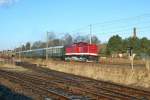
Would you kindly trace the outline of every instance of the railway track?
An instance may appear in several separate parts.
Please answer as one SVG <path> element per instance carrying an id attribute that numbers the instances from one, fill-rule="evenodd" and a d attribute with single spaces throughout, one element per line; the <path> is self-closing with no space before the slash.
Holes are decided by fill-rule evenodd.
<path id="1" fill-rule="evenodd" d="M 100 81 L 99 79 L 99 81 L 88 78 L 83 77 L 79 77 L 74 75 L 72 76 L 69 75 L 65 76 L 66 80 L 69 79 L 67 80 L 72 80 L 72 82 L 74 81 L 75 83 L 75 81 L 79 83 L 79 82 L 81 83 L 80 79 L 82 79 L 82 83 L 85 84 L 85 83 L 96 88 L 103 89 L 103 88 L 111 90 L 115 90 L 117 93 L 117 90 L 120 94 L 121 93 L 134 96 L 140 98 L 145 98 L 143 97 L 149 98 L 150 96 L 150 92 L 148 91 L 141 90 L 134 88 L 132 88 L 130 87 L 117 84 L 116 84 L 109 82 Z M 59 74 L 54 74 L 56 75 L 59 77 L 60 77 L 63 75 L 58 76 L 58 75 Z M 63 74 L 65 74 L 64 72 Z M 75 78 L 72 78 L 73 77 Z"/>
<path id="2" fill-rule="evenodd" d="M 123 97 L 116 96 L 109 94 L 104 93 L 102 92 L 98 94 L 99 93 L 95 93 L 95 91 L 90 90 L 87 88 L 83 88 L 76 86 L 72 86 L 66 87 L 65 82 L 66 81 L 58 80 L 60 81 L 61 81 L 61 83 L 57 82 L 59 81 L 57 80 L 56 79 L 54 83 L 52 80 L 52 82 L 47 80 L 47 79 L 41 76 L 40 77 L 36 75 L 32 74 L 18 73 L 4 71 L 0 71 L 1 75 L 6 78 L 7 78 L 12 81 L 18 82 L 30 88 L 32 87 L 33 90 L 37 89 L 36 90 L 37 92 L 44 93 L 41 95 L 48 96 L 49 96 L 48 94 L 50 93 L 50 96 L 56 96 L 55 97 L 55 99 L 57 95 L 57 100 L 59 96 L 60 100 L 67 100 L 65 99 L 70 100 L 94 100 L 98 99 L 103 100 L 112 100 L 123 99 Z M 84 93 L 85 97 L 78 94 L 82 94 Z M 70 91 L 68 92 L 71 92 L 66 94 L 66 92 Z M 88 97 L 85 95 L 89 95 L 89 97 Z M 124 99 L 127 99 L 125 96 Z M 63 82 L 65 83 L 62 84 L 62 81 Z M 77 94 L 79 95 L 76 95 L 73 94 Z M 73 92 L 72 94 L 70 93 Z M 48 91 L 49 93 L 47 93 Z"/>
<path id="3" fill-rule="evenodd" d="M 92 92 L 99 93 L 103 92 L 106 93 L 107 91 L 107 94 L 111 94 L 112 98 L 114 96 L 122 98 L 124 97 L 126 100 L 129 99 L 133 98 L 138 100 L 139 98 L 139 100 L 144 98 L 146 99 L 147 97 L 147 100 L 150 96 L 150 93 L 149 92 L 136 89 L 127 87 L 120 85 L 118 85 L 111 83 L 100 81 L 82 78 L 76 77 L 78 78 L 75 78 L 76 76 L 73 78 L 71 75 L 71 78 L 69 74 L 69 77 L 67 76 L 49 73 L 51 76 L 63 79 L 63 81 L 67 81 L 65 82 L 69 84 L 67 85 L 75 85 L 79 87 L 80 85 L 80 88 L 85 87 L 90 90 L 93 91 L 91 90 L 95 90 Z"/>
<path id="4" fill-rule="evenodd" d="M 70 92 L 63 90 L 65 89 L 59 88 L 55 85 L 53 84 L 47 84 L 40 79 L 36 77 L 30 76 L 26 74 L 26 75 L 21 73 L 13 72 L 11 72 L 0 70 L 0 75 L 5 78 L 13 82 L 19 83 L 21 85 L 26 88 L 33 90 L 34 92 L 40 94 L 43 99 L 45 98 L 49 98 L 53 100 L 78 100 L 76 99 L 81 100 L 92 100 L 91 98 L 82 96 L 82 95 L 77 94 L 73 94 Z"/>
<path id="5" fill-rule="evenodd" d="M 104 98 L 110 100 L 108 99 L 121 100 L 149 100 L 150 98 L 150 92 L 133 88 L 116 84 L 108 82 L 94 80 L 89 78 L 81 77 L 74 75 L 62 73 L 55 71 L 50 70 L 41 68 L 36 66 L 36 65 L 31 64 L 27 63 L 18 63 L 21 65 L 25 67 L 27 67 L 40 73 L 39 75 L 38 73 L 36 77 L 41 77 L 42 73 L 44 76 L 42 79 L 48 80 L 49 78 L 49 76 L 54 77 L 55 77 L 55 80 L 52 81 L 56 83 L 54 84 L 60 84 L 58 85 L 64 88 L 65 88 L 65 85 L 67 85 L 67 88 L 75 93 L 78 91 L 78 93 L 83 94 L 85 94 L 94 98 L 94 99 L 98 99 L 103 98 L 104 100 Z"/>

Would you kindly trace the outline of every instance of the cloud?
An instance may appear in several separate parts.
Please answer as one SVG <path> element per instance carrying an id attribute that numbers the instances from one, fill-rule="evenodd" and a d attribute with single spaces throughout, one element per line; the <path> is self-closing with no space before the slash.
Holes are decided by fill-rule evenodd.
<path id="1" fill-rule="evenodd" d="M 0 6 L 9 6 L 19 1 L 20 0 L 0 0 Z"/>

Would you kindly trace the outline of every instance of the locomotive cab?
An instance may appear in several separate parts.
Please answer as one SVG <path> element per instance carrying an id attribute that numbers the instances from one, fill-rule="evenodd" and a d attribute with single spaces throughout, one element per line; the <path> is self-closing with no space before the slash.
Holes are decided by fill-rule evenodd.
<path id="1" fill-rule="evenodd" d="M 78 42 L 80 43 L 75 43 L 66 47 L 65 50 L 65 60 L 69 60 L 82 61 L 97 61 L 98 59 L 98 49 L 97 45 L 93 44 L 91 44 L 84 42 Z"/>

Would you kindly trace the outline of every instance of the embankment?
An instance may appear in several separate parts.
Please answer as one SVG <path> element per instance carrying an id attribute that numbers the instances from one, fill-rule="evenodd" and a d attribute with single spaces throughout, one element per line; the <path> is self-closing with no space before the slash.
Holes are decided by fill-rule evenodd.
<path id="1" fill-rule="evenodd" d="M 46 63 L 45 61 L 38 59 L 40 60 L 29 60 L 30 62 L 40 64 L 46 64 L 49 66 L 45 66 L 43 67 L 47 67 L 51 69 L 67 73 L 76 74 L 74 75 L 79 75 L 83 76 L 88 77 L 99 80 L 109 81 L 117 83 L 126 85 L 142 87 L 146 88 L 150 88 L 150 71 L 149 71 L 143 66 L 137 66 L 132 70 L 130 65 L 118 65 L 104 64 L 86 63 L 71 62 L 55 61 L 50 61 Z"/>

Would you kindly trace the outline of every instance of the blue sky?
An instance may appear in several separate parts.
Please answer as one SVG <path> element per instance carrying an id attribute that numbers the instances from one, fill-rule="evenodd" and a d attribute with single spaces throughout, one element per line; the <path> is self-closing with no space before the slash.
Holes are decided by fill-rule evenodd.
<path id="1" fill-rule="evenodd" d="M 118 34 L 124 38 L 131 36 L 132 30 L 133 27 L 137 27 L 139 37 L 146 37 L 150 38 L 150 34 L 148 34 L 149 30 L 150 22 L 149 14 L 150 10 L 149 4 L 150 6 L 150 0 L 0 0 L 0 36 L 1 34 L 0 43 L 0 50 L 7 49 L 11 49 L 29 41 L 33 43 L 34 41 L 39 40 L 45 41 L 46 35 L 46 31 L 52 31 L 57 33 L 57 36 L 63 33 L 70 32 L 74 37 L 79 31 L 83 35 L 89 34 L 89 27 L 86 25 L 93 24 L 92 31 L 93 34 L 98 36 L 102 42 L 106 41 L 113 35 Z M 121 21 L 112 21 L 113 20 L 117 20 L 122 19 Z M 111 21 L 109 23 L 103 23 L 103 22 Z M 125 20 L 124 18 L 130 18 Z M 141 17 L 135 17 L 140 16 Z M 82 30 L 77 30 L 80 29 Z"/>

